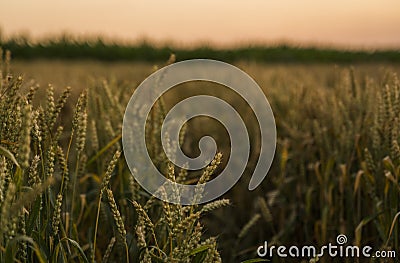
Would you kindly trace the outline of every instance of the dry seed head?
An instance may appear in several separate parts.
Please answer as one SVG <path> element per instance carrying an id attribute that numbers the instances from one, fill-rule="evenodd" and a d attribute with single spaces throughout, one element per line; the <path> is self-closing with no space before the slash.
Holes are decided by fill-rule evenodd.
<path id="1" fill-rule="evenodd" d="M 5 232 L 7 231 L 9 222 L 9 218 L 11 213 L 11 208 L 15 194 L 16 189 L 14 184 L 11 181 L 6 191 L 3 204 L 1 208 L 0 219 L 0 233 Z"/>
<path id="2" fill-rule="evenodd" d="M 0 52 L 0 66 L 3 68 L 0 68 L 0 88 L 5 87 L 6 87 L 9 85 L 9 81 L 11 77 L 11 75 L 9 74 L 10 62 L 11 58 L 11 54 L 7 49 L 3 61 L 3 51 L 0 47 L 1 54 Z"/>
<path id="3" fill-rule="evenodd" d="M 392 104 L 392 98 L 391 90 L 389 86 L 390 85 L 385 85 L 384 89 L 383 96 L 385 111 L 385 117 L 386 121 L 390 121 L 394 116 L 394 114 Z"/>
<path id="4" fill-rule="evenodd" d="M 371 154 L 367 148 L 365 148 L 364 151 L 365 160 L 367 165 L 367 169 L 372 173 L 374 173 L 376 169 L 376 167 Z"/>
<path id="5" fill-rule="evenodd" d="M 58 116 L 62 109 L 63 109 L 66 102 L 71 93 L 71 87 L 67 87 L 63 92 L 61 96 L 59 98 L 55 107 L 55 112 L 57 116 Z"/>
<path id="6" fill-rule="evenodd" d="M 20 137 L 19 142 L 20 144 L 18 156 L 19 158 L 19 162 L 22 168 L 26 168 L 29 167 L 30 144 L 31 140 L 30 134 L 32 125 L 31 124 L 32 113 L 31 112 L 31 107 L 29 104 L 25 104 L 22 109 L 22 118 L 23 118 Z"/>
<path id="7" fill-rule="evenodd" d="M 82 156 L 81 156 L 79 161 L 80 163 L 77 175 L 78 178 L 80 178 L 84 176 L 86 171 L 87 159 L 88 159 L 86 154 L 82 154 Z"/>
<path id="8" fill-rule="evenodd" d="M 28 259 L 27 252 L 27 243 L 22 241 L 23 242 L 19 242 L 19 244 L 17 254 L 17 258 L 22 262 L 27 262 L 27 257 Z M 26 226 L 24 210 L 22 210 L 18 218 L 19 227 L 18 225 L 19 234 L 24 235 L 26 235 Z"/>
<path id="9" fill-rule="evenodd" d="M 167 156 L 174 156 L 174 149 L 175 149 L 172 143 L 169 135 L 168 132 L 166 132 L 164 138 L 164 143 L 165 141 L 164 145 L 165 145 L 164 151 L 165 149 L 165 154 L 167 154 Z M 154 143 L 156 143 L 155 141 Z"/>
<path id="10" fill-rule="evenodd" d="M 248 232 L 257 222 L 261 216 L 259 215 L 261 214 L 255 214 L 244 227 L 243 227 L 238 236 L 239 239 L 243 238 Z"/>
<path id="11" fill-rule="evenodd" d="M 5 125 L 3 129 L 7 128 L 6 129 L 6 134 L 8 134 L 7 139 L 11 141 L 18 141 L 21 139 L 20 134 L 23 127 L 22 112 L 21 107 L 21 103 L 16 104 L 18 105 L 12 105 L 7 109 L 7 113 L 5 115 L 7 116 L 5 122 L 2 124 Z M 14 145 L 8 149 L 13 152 L 17 152 L 17 147 L 18 146 Z"/>
<path id="12" fill-rule="evenodd" d="M 265 221 L 269 223 L 272 222 L 273 219 L 272 214 L 269 208 L 267 203 L 263 197 L 260 197 L 258 200 L 258 204 L 260 208 L 262 216 L 263 216 Z"/>
<path id="13" fill-rule="evenodd" d="M 222 153 L 217 153 L 212 161 L 204 170 L 195 188 L 195 195 L 194 195 L 192 203 L 194 204 L 198 202 L 201 198 L 204 190 L 204 183 L 205 183 L 209 180 L 211 176 L 215 171 L 220 163 L 221 163 L 222 157 Z"/>
<path id="14" fill-rule="evenodd" d="M 64 183 L 64 186 L 65 188 L 69 180 L 68 173 L 68 168 L 67 161 L 66 161 L 64 153 L 61 147 L 57 145 L 56 150 L 58 162 L 60 166 L 62 173 L 62 179 Z"/>
<path id="15" fill-rule="evenodd" d="M 142 248 L 147 246 L 146 243 L 146 237 L 145 226 L 141 224 L 143 223 L 139 221 L 137 226 L 136 229 L 137 243 L 139 248 Z"/>
<path id="16" fill-rule="evenodd" d="M 10 72 L 10 68 L 11 56 L 11 52 L 8 50 L 7 49 L 5 55 L 5 59 L 4 63 L 5 61 L 4 67 L 5 65 L 5 70 L 4 70 L 6 74 L 7 77 Z"/>
<path id="17" fill-rule="evenodd" d="M 150 253 L 149 249 L 146 248 L 144 254 L 143 258 L 141 262 L 146 263 L 152 263 L 152 257 Z"/>
<path id="18" fill-rule="evenodd" d="M 53 177 L 54 172 L 54 168 L 55 164 L 54 165 L 55 157 L 55 153 L 54 146 L 50 146 L 50 147 L 47 154 L 47 158 L 45 166 L 46 170 L 46 178 L 50 178 Z"/>
<path id="19" fill-rule="evenodd" d="M 132 196 L 132 199 L 135 200 L 139 200 L 140 198 L 139 190 L 140 188 L 138 184 L 134 178 L 134 174 L 138 172 L 137 171 L 135 168 L 132 175 L 128 174 L 128 184 L 129 190 Z"/>
<path id="20" fill-rule="evenodd" d="M 392 142 L 391 153 L 392 159 L 396 162 L 398 163 L 396 164 L 400 164 L 400 148 L 397 140 L 393 140 Z"/>
<path id="21" fill-rule="evenodd" d="M 15 237 L 17 233 L 17 231 L 18 217 L 12 216 L 11 216 L 9 220 L 5 230 L 6 242 L 9 241 Z"/>
<path id="22" fill-rule="evenodd" d="M 181 234 L 187 229 L 197 220 L 200 218 L 201 212 L 199 211 L 200 212 L 193 213 L 189 215 L 189 216 L 185 218 L 174 228 L 173 233 L 177 235 Z"/>
<path id="23" fill-rule="evenodd" d="M 146 202 L 143 208 L 146 212 L 147 211 L 153 206 L 157 199 L 156 198 L 153 194 Z M 157 193 L 159 192 L 157 189 Z"/>
<path id="24" fill-rule="evenodd" d="M 54 146 L 55 147 L 60 139 L 63 132 L 63 128 L 64 129 L 62 126 L 58 126 L 56 131 L 52 139 L 52 143 Z"/>
<path id="25" fill-rule="evenodd" d="M 222 200 L 217 200 L 207 204 L 202 207 L 201 211 L 202 213 L 211 211 L 222 207 L 227 206 L 231 203 L 230 202 L 228 199 L 220 199 Z"/>
<path id="26" fill-rule="evenodd" d="M 175 181 L 175 168 L 173 164 L 169 162 L 168 163 L 168 168 L 167 177 L 168 179 L 173 181 L 174 183 Z"/>
<path id="27" fill-rule="evenodd" d="M 188 243 L 187 248 L 188 249 L 191 251 L 198 245 L 201 239 L 202 233 L 203 228 L 199 222 L 198 221 L 195 227 L 193 232 L 190 236 L 190 239 Z"/>
<path id="28" fill-rule="evenodd" d="M 117 206 L 111 189 L 107 189 L 107 197 L 108 203 L 110 207 L 113 217 L 114 221 L 118 231 L 120 239 L 124 242 L 126 242 L 126 231 L 124 225 L 123 220 Z"/>
<path id="29" fill-rule="evenodd" d="M 176 62 L 176 55 L 172 53 L 171 55 L 170 53 L 170 56 L 167 62 L 167 66 L 168 65 L 172 64 Z"/>
<path id="30" fill-rule="evenodd" d="M 102 262 L 105 263 L 107 263 L 108 262 L 111 255 L 112 250 L 114 246 L 116 239 L 115 237 L 112 237 L 109 244 L 108 245 L 105 253 L 104 254 Z"/>
<path id="31" fill-rule="evenodd" d="M 211 162 L 206 168 L 203 172 L 203 173 L 199 180 L 198 184 L 202 184 L 208 181 L 213 173 L 214 173 L 218 166 L 221 162 L 222 158 L 222 152 L 221 154 L 220 152 L 216 154 L 214 158 Z"/>
<path id="32" fill-rule="evenodd" d="M 39 87 L 39 85 L 32 85 L 30 88 L 28 93 L 26 97 L 28 104 L 31 104 L 36 93 Z"/>
<path id="33" fill-rule="evenodd" d="M 381 139 L 379 131 L 380 126 L 379 122 L 379 118 L 377 117 L 375 117 L 373 125 L 371 128 L 372 138 L 372 147 L 373 149 L 377 149 L 379 148 L 381 143 Z"/>
<path id="34" fill-rule="evenodd" d="M 391 120 L 392 124 L 391 131 L 391 137 L 388 138 L 391 138 L 391 142 L 395 140 L 397 141 L 399 137 L 399 129 L 398 127 L 399 123 L 399 119 L 400 118 L 396 117 L 395 118 Z"/>
<path id="35" fill-rule="evenodd" d="M 111 138 L 115 137 L 116 134 L 115 133 L 114 129 L 113 129 L 111 121 L 107 118 L 104 123 L 104 128 L 107 133 Z"/>
<path id="36" fill-rule="evenodd" d="M 187 134 L 187 123 L 184 123 L 180 131 L 179 136 L 179 145 L 182 147 L 184 143 L 186 132 Z"/>
<path id="37" fill-rule="evenodd" d="M 46 114 L 46 122 L 49 128 L 51 128 L 54 123 L 55 113 L 54 91 L 53 85 L 49 84 L 46 93 L 47 91 L 47 95 Z"/>
<path id="38" fill-rule="evenodd" d="M 204 243 L 203 241 L 201 245 L 207 245 L 210 247 L 207 249 L 207 253 L 206 257 L 203 262 L 206 263 L 217 263 L 222 262 L 221 258 L 217 249 L 216 239 L 214 238 L 208 238 Z"/>
<path id="39" fill-rule="evenodd" d="M 5 196 L 4 196 L 6 188 L 6 182 L 8 174 L 7 165 L 4 155 L 1 157 L 0 158 L 0 207 L 2 206 Z"/>
<path id="40" fill-rule="evenodd" d="M 118 116 L 122 116 L 124 112 L 124 110 L 122 107 L 121 103 L 119 103 L 120 100 L 117 92 L 113 91 L 112 90 L 109 85 L 107 81 L 103 81 L 103 85 L 102 86 L 111 105 L 113 105 L 113 107 L 111 107 L 111 114 L 114 115 Z"/>
<path id="41" fill-rule="evenodd" d="M 82 113 L 85 112 L 86 112 L 87 102 L 87 90 L 84 90 L 80 95 L 78 99 L 77 106 L 76 104 L 75 111 L 73 121 L 73 130 L 77 130 L 80 128 L 78 128 Z"/>
<path id="42" fill-rule="evenodd" d="M 101 187 L 101 195 L 102 197 L 102 193 L 107 189 L 110 182 L 111 177 L 115 167 L 121 154 L 121 152 L 120 151 L 116 151 L 109 164 L 106 171 L 105 175 L 104 175 Z"/>
<path id="43" fill-rule="evenodd" d="M 377 112 L 378 112 L 376 116 L 376 121 L 378 125 L 377 128 L 382 126 L 385 122 L 384 115 L 385 117 L 385 111 L 384 100 L 382 96 L 382 92 L 378 92 L 376 96 L 377 96 Z"/>
<path id="44" fill-rule="evenodd" d="M 217 249 L 216 250 L 216 246 L 214 246 L 212 252 L 213 253 L 212 258 L 212 262 L 215 263 L 221 263 L 222 261 L 221 257 Z"/>
<path id="45" fill-rule="evenodd" d="M 99 148 L 99 143 L 95 120 L 92 120 L 90 124 L 90 132 L 91 138 L 90 136 L 91 145 L 93 149 L 94 152 L 98 152 Z"/>
<path id="46" fill-rule="evenodd" d="M 39 177 L 37 169 L 40 159 L 40 158 L 37 154 L 33 159 L 30 166 L 28 174 L 28 182 L 31 187 L 37 186 L 40 185 L 41 181 L 40 177 Z"/>
<path id="47" fill-rule="evenodd" d="M 132 203 L 136 210 L 140 218 L 144 224 L 144 225 L 150 229 L 154 229 L 154 226 L 151 220 L 146 212 L 142 207 L 140 204 L 133 200 Z"/>
<path id="48" fill-rule="evenodd" d="M 49 178 L 46 180 L 41 184 L 32 188 L 32 190 L 25 192 L 20 194 L 19 198 L 17 199 L 16 200 L 12 207 L 11 214 L 15 214 L 26 206 L 35 201 L 37 197 L 40 197 L 43 192 L 47 189 L 49 189 L 49 186 L 54 183 L 54 178 Z"/>
<path id="49" fill-rule="evenodd" d="M 40 129 L 39 122 L 40 122 L 39 117 L 40 113 L 40 109 L 39 109 L 35 111 L 34 110 L 32 118 L 33 126 L 33 138 L 36 139 L 40 146 L 40 142 L 42 141 L 41 133 L 42 135 L 41 127 Z"/>
<path id="50" fill-rule="evenodd" d="M 52 234 L 53 236 L 57 236 L 61 219 L 61 209 L 63 198 L 62 192 L 57 195 L 57 198 L 55 204 L 54 211 L 52 219 L 52 227 L 53 231 Z"/>
<path id="51" fill-rule="evenodd" d="M 174 225 L 173 222 L 173 216 L 171 211 L 171 207 L 169 203 L 165 202 L 163 202 L 163 212 L 168 225 L 169 229 L 172 230 Z"/>
<path id="52" fill-rule="evenodd" d="M 187 171 L 188 165 L 187 163 L 182 166 L 180 170 L 178 175 L 176 179 L 176 182 L 180 183 L 184 183 L 186 179 L 188 174 L 188 169 Z"/>
<path id="53" fill-rule="evenodd" d="M 78 120 L 77 129 L 77 152 L 80 154 L 83 150 L 85 146 L 86 139 L 87 123 L 87 113 L 85 109 L 84 111 L 80 113 Z"/>
<path id="54" fill-rule="evenodd" d="M 400 106 L 399 101 L 400 97 L 400 93 L 397 76 L 395 73 L 393 76 L 394 81 L 393 86 L 393 109 L 395 116 L 398 116 L 400 108 L 398 107 Z"/>

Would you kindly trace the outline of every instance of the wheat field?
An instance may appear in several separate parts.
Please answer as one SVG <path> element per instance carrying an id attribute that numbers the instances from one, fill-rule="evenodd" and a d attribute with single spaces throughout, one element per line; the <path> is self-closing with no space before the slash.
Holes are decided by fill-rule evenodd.
<path id="1" fill-rule="evenodd" d="M 258 155 L 257 127 L 247 105 L 235 95 L 210 84 L 198 85 L 189 83 L 170 91 L 153 109 L 155 118 L 148 121 L 150 156 L 157 156 L 154 163 L 166 177 L 177 182 L 199 184 L 217 176 L 229 157 L 229 144 L 222 126 L 207 119 L 191 120 L 182 137 L 181 146 L 188 155 L 198 155 L 197 141 L 203 134 L 210 134 L 217 140 L 219 152 L 205 170 L 193 172 L 174 167 L 166 157 L 156 135 L 160 133 L 160 123 L 168 110 L 177 102 L 193 94 L 206 93 L 220 97 L 237 107 L 240 114 L 248 116 L 246 123 L 252 137 L 252 150 L 247 169 L 238 184 L 220 199 L 203 205 L 185 206 L 166 203 L 152 197 L 134 180 L 124 160 L 121 142 L 122 119 L 126 105 L 134 90 L 146 77 L 164 64 L 80 61 L 10 61 L 10 53 L 2 52 L 0 83 L 0 262 L 242 262 L 259 262 L 267 260 L 257 257 L 256 250 L 265 241 L 277 245 L 313 244 L 320 246 L 335 241 L 338 234 L 345 234 L 353 245 L 371 245 L 375 249 L 400 251 L 399 219 L 400 211 L 400 101 L 399 64 L 381 64 L 334 65 L 330 64 L 262 64 L 242 61 L 235 64 L 255 79 L 265 92 L 274 113 L 277 127 L 278 143 L 273 165 L 263 184 L 254 191 L 248 191 L 247 186 Z M 303 262 L 331 262 L 329 258 L 302 258 Z M 271 262 L 290 262 L 274 256 Z M 355 262 L 350 257 L 337 262 Z M 381 262 L 396 262 L 396 259 L 386 259 Z"/>

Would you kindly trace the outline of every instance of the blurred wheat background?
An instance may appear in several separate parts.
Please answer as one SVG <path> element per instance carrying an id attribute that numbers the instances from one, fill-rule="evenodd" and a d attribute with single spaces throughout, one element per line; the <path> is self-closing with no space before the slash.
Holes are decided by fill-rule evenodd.
<path id="1" fill-rule="evenodd" d="M 41 0 L 37 5 L 32 2 L 0 4 L 0 126 L 0 262 L 318 262 L 397 262 L 400 255 L 400 51 L 398 1 L 386 0 L 378 6 L 371 1 L 319 3 L 287 0 L 277 4 L 254 0 L 253 5 L 236 2 L 229 4 L 206 1 L 202 4 L 173 1 L 149 7 L 143 2 L 109 3 L 105 1 L 54 5 L 51 1 Z M 202 205 L 184 206 L 165 203 L 149 195 L 134 179 L 125 162 L 121 141 L 121 128 L 125 108 L 136 87 L 148 76 L 163 66 L 190 58 L 212 58 L 232 63 L 250 75 L 264 91 L 274 112 L 277 128 L 277 149 L 272 167 L 263 183 L 254 192 L 246 189 L 259 154 L 259 129 L 251 109 L 236 93 L 212 83 L 184 83 L 167 92 L 154 106 L 146 127 L 147 146 L 156 166 L 168 179 L 184 184 L 200 184 L 218 176 L 229 158 L 230 142 L 222 124 L 207 118 L 196 118 L 189 121 L 180 134 L 180 146 L 189 157 L 199 155 L 198 142 L 203 135 L 210 135 L 216 140 L 219 152 L 204 170 L 188 171 L 175 166 L 167 159 L 160 142 L 161 124 L 169 109 L 185 98 L 200 94 L 217 96 L 232 105 L 244 119 L 251 138 L 251 154 L 246 170 L 240 181 L 220 199 Z M 266 241 L 271 245 L 312 245 L 319 247 L 335 242 L 339 234 L 347 235 L 349 245 L 372 246 L 376 250 L 395 250 L 398 258 L 381 259 L 329 258 L 259 258 L 256 249 Z M 230 23 L 219 23 L 223 18 Z"/>
<path id="2" fill-rule="evenodd" d="M 153 257 L 168 261 L 193 260 L 209 250 L 207 238 L 217 236 L 218 245 L 213 246 L 228 263 L 256 257 L 256 249 L 265 239 L 274 244 L 313 244 L 320 246 L 334 241 L 338 233 L 344 233 L 357 245 L 370 245 L 378 249 L 398 249 L 399 176 L 400 152 L 398 144 L 399 66 L 395 64 L 345 66 L 329 64 L 307 65 L 266 64 L 242 62 L 236 64 L 251 75 L 264 89 L 274 111 L 278 132 L 278 146 L 273 166 L 262 186 L 252 193 L 247 190 L 249 176 L 245 176 L 221 201 L 216 201 L 215 207 L 231 205 L 201 217 L 194 208 L 177 207 L 154 200 L 135 183 L 120 155 L 120 132 L 123 110 L 134 89 L 142 79 L 154 70 L 153 65 L 144 63 L 116 63 L 112 65 L 91 62 L 17 61 L 11 63 L 4 61 L 3 68 L 12 71 L 3 73 L 3 85 L 2 116 L 3 182 L 2 192 L 3 200 L 10 199 L 21 207 L 21 213 L 12 214 L 3 202 L 3 222 L 11 232 L 3 232 L 4 249 L 14 251 L 2 254 L 5 261 L 8 254 L 17 257 L 23 252 L 22 261 L 36 258 L 34 247 L 38 246 L 44 260 L 75 259 L 85 257 L 100 260 L 107 248 L 107 258 L 119 257 L 119 253 L 134 261 Z M 216 138 L 221 152 L 229 155 L 229 142 L 224 141 L 224 129 L 205 120 L 189 121 L 182 147 L 192 155 L 197 151 L 197 139 L 206 132 Z M 199 85 L 177 87 L 163 98 L 166 110 L 186 96 L 204 92 L 221 97 L 235 106 L 241 114 L 249 113 L 246 105 L 234 94 L 223 92 L 209 84 L 196 91 Z M 168 241 L 168 236 L 174 241 L 181 224 L 196 225 L 199 219 L 204 224 L 185 232 L 180 243 Z M 158 164 L 168 174 L 184 178 L 197 178 L 165 165 L 162 158 Z M 193 231 L 199 236 L 198 251 L 193 244 L 187 249 L 193 235 L 186 232 Z M 246 174 L 250 174 L 257 157 L 256 150 L 252 153 Z M 10 242 L 22 234 L 31 237 L 32 244 L 23 239 L 18 242 Z M 250 116 L 247 125 L 252 131 L 254 119 Z M 109 226 L 116 229 L 114 233 L 101 231 Z M 151 248 L 147 254 L 140 251 L 140 246 Z M 12 163 L 12 155 L 21 163 L 19 167 Z M 76 254 L 65 254 L 72 249 L 77 246 Z M 74 85 L 73 89 L 63 89 L 68 84 Z M 157 152 L 161 151 L 160 147 L 149 147 Z M 30 200 L 26 197 L 29 193 L 35 197 Z M 48 67 L 52 68 L 52 74 L 48 75 Z M 253 146 L 257 150 L 257 141 L 253 141 Z"/>

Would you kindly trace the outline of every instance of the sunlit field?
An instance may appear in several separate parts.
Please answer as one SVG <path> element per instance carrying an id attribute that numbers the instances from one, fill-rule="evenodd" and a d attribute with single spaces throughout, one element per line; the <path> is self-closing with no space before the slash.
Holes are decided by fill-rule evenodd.
<path id="1" fill-rule="evenodd" d="M 199 155 L 198 142 L 203 135 L 210 135 L 216 140 L 220 154 L 204 170 L 191 172 L 173 166 L 167 159 L 159 142 L 160 124 L 170 108 L 184 98 L 198 94 L 206 94 L 220 97 L 236 108 L 245 121 L 251 137 L 251 154 L 245 173 L 237 184 L 219 200 L 202 205 L 184 206 L 165 203 L 149 195 L 134 179 L 125 162 L 121 139 L 121 128 L 125 108 L 136 87 L 152 73 L 174 60 L 157 63 L 135 62 L 102 62 L 87 60 L 9 60 L 3 53 L 0 96 L 0 262 L 47 262 L 238 262 L 255 259 L 247 262 L 261 262 L 256 249 L 267 241 L 269 245 L 314 245 L 318 247 L 335 242 L 338 235 L 347 235 L 348 244 L 373 247 L 373 251 L 396 251 L 398 259 L 400 252 L 399 218 L 400 208 L 400 65 L 387 63 L 336 64 L 332 63 L 266 63 L 242 61 L 233 63 L 252 77 L 264 91 L 273 111 L 277 127 L 277 148 L 272 167 L 263 183 L 253 191 L 248 191 L 248 184 L 258 158 L 259 148 L 259 130 L 251 110 L 238 95 L 216 84 L 204 83 L 190 83 L 176 87 L 165 95 L 153 108 L 153 116 L 148 122 L 148 149 L 155 165 L 168 178 L 184 184 L 202 183 L 217 176 L 229 158 L 230 144 L 223 126 L 207 117 L 190 120 L 181 135 L 181 148 L 190 156 Z M 268 260 L 275 262 L 357 262 L 355 258 L 342 258 L 336 261 L 326 256 L 319 259 L 307 257 L 290 260 L 274 256 Z M 398 262 L 393 257 L 370 262 Z M 370 259 L 360 258 L 361 263 Z"/>

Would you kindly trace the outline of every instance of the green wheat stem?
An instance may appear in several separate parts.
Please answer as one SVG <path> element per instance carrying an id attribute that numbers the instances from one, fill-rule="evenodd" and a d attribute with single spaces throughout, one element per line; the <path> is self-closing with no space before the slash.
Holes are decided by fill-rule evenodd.
<path id="1" fill-rule="evenodd" d="M 71 234 L 73 223 L 73 216 L 75 205 L 76 186 L 76 182 L 78 178 L 77 179 L 78 174 L 80 158 L 80 151 L 77 155 L 77 162 L 75 168 L 73 179 L 72 190 L 71 204 L 70 217 L 70 234 Z"/>
<path id="2" fill-rule="evenodd" d="M 110 148 L 122 138 L 122 134 L 120 134 L 117 136 L 104 147 L 99 151 L 96 154 L 96 155 L 91 158 L 87 163 L 87 165 L 91 164 L 92 163 L 96 160 L 102 155 Z"/>
<path id="3" fill-rule="evenodd" d="M 94 233 L 93 244 L 93 248 L 92 263 L 96 262 L 95 261 L 96 250 L 97 240 L 97 234 L 99 221 L 100 213 L 100 209 L 101 203 L 102 193 L 101 193 L 98 199 L 97 210 L 95 225 Z"/>

